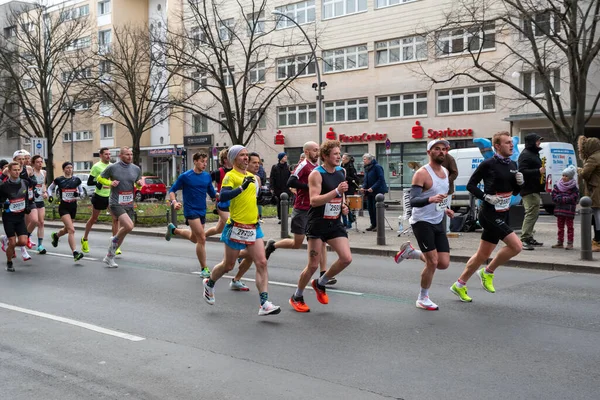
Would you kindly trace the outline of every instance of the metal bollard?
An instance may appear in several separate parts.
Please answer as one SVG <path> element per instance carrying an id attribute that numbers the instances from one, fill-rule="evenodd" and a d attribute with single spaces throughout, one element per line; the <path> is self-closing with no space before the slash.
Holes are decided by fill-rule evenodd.
<path id="1" fill-rule="evenodd" d="M 593 260 L 592 251 L 591 225 L 592 219 L 592 208 L 591 210 L 592 201 L 590 197 L 585 196 L 580 199 L 581 210 L 580 208 L 581 222 L 581 260 Z"/>
<path id="2" fill-rule="evenodd" d="M 175 205 L 171 205 L 171 223 L 176 226 L 177 226 L 177 211 L 174 206 Z"/>
<path id="3" fill-rule="evenodd" d="M 385 196 L 382 194 L 377 194 L 375 197 L 376 203 L 375 208 L 376 206 L 376 213 L 377 235 L 377 245 L 386 245 L 385 230 L 385 206 L 384 202 Z"/>
<path id="4" fill-rule="evenodd" d="M 281 200 L 279 205 L 280 209 L 281 221 L 281 238 L 289 238 L 288 227 L 288 222 L 289 206 L 288 202 L 289 196 L 287 193 L 283 193 L 279 196 Z"/>

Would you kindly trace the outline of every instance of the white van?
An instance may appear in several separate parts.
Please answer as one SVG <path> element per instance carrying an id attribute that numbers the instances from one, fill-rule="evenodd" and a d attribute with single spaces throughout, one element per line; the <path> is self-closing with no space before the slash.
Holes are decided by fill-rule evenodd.
<path id="1" fill-rule="evenodd" d="M 563 170 L 570 165 L 576 165 L 575 151 L 572 145 L 568 143 L 556 142 L 542 142 L 541 145 L 540 157 L 545 158 L 546 162 L 546 180 L 545 191 L 541 193 L 541 204 L 547 213 L 553 213 L 554 205 L 551 199 L 551 192 L 555 183 L 561 179 Z M 452 209 L 457 210 L 460 208 L 469 206 L 469 195 L 466 186 L 472 174 L 478 166 L 484 159 L 478 147 L 471 147 L 473 148 L 454 149 L 449 152 L 456 160 L 458 171 L 458 176 L 454 183 L 455 185 L 455 191 L 452 201 Z M 519 144 L 518 149 L 520 153 L 524 148 L 524 144 Z M 483 184 L 480 182 L 480 188 L 483 189 Z M 577 182 L 577 176 L 575 178 Z"/>

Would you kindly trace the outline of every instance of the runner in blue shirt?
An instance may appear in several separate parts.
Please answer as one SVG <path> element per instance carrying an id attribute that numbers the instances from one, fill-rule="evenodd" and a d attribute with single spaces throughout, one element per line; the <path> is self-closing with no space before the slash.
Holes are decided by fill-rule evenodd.
<path id="1" fill-rule="evenodd" d="M 196 252 L 201 268 L 201 274 L 202 278 L 210 276 L 210 270 L 206 265 L 206 252 L 205 248 L 206 236 L 204 228 L 206 211 L 206 199 L 207 193 L 214 201 L 216 197 L 216 192 L 213 186 L 210 174 L 205 171 L 208 155 L 204 153 L 194 153 L 193 158 L 194 168 L 181 174 L 170 189 L 169 194 L 170 201 L 176 210 L 182 209 L 182 203 L 178 202 L 176 198 L 176 192 L 181 189 L 183 193 L 183 201 L 184 215 L 186 219 L 186 224 L 190 226 L 190 229 L 185 229 L 177 228 L 174 224 L 170 223 L 164 238 L 168 241 L 175 235 L 179 235 L 187 239 L 196 244 Z"/>

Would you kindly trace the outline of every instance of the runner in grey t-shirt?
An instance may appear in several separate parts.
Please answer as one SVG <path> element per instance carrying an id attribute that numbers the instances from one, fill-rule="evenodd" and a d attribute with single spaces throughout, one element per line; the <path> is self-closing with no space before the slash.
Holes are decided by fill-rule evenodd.
<path id="1" fill-rule="evenodd" d="M 132 163 L 132 150 L 128 147 L 124 147 L 120 149 L 120 162 L 107 166 L 98 179 L 100 183 L 111 186 L 111 191 L 109 199 L 109 206 L 112 213 L 119 221 L 119 229 L 116 235 L 111 237 L 107 255 L 103 260 L 110 268 L 114 268 L 118 267 L 114 260 L 116 249 L 120 247 L 123 242 L 126 235 L 133 230 L 134 224 L 132 220 L 133 212 L 134 185 L 140 185 L 141 173 L 140 168 Z"/>

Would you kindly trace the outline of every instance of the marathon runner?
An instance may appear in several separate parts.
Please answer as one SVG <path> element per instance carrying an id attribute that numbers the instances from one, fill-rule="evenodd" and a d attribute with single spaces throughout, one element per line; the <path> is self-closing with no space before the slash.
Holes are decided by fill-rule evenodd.
<path id="1" fill-rule="evenodd" d="M 290 305 L 298 312 L 309 312 L 310 308 L 304 303 L 303 292 L 319 265 L 322 255 L 324 242 L 330 245 L 339 257 L 326 272 L 317 279 L 312 279 L 311 285 L 315 291 L 317 299 L 321 304 L 328 304 L 328 296 L 326 292 L 326 286 L 328 282 L 346 268 L 352 261 L 350 247 L 346 230 L 341 221 L 341 213 L 346 214 L 350 211 L 343 200 L 344 193 L 348 190 L 344 169 L 340 166 L 341 154 L 339 141 L 328 140 L 321 145 L 320 154 L 322 165 L 315 168 L 310 174 L 308 180 L 310 206 L 306 228 L 306 234 L 308 242 L 308 264 L 301 273 L 296 290 L 289 300 Z"/>
<path id="2" fill-rule="evenodd" d="M 52 246 L 57 248 L 60 237 L 68 233 L 68 242 L 73 254 L 74 260 L 78 261 L 83 257 L 83 253 L 76 251 L 75 228 L 73 222 L 75 219 L 77 211 L 77 199 L 83 197 L 82 181 L 77 177 L 73 177 L 73 164 L 65 161 L 62 165 L 64 176 L 57 177 L 47 189 L 48 199 L 51 204 L 54 201 L 53 194 L 56 188 L 58 188 L 58 196 L 60 202 L 58 208 L 59 215 L 65 227 L 56 232 L 51 233 Z"/>
<path id="3" fill-rule="evenodd" d="M 96 186 L 96 189 L 91 197 L 92 213 L 86 224 L 84 234 L 81 240 L 81 248 L 83 253 L 89 253 L 89 248 L 88 237 L 93 225 L 97 222 L 100 212 L 108 209 L 110 192 L 111 185 L 104 185 L 98 182 L 97 179 L 101 174 L 110 164 L 110 150 L 106 147 L 102 147 L 99 152 L 100 161 L 99 161 L 93 165 L 89 175 L 87 185 L 90 186 Z M 112 215 L 112 235 L 115 236 L 118 229 L 118 220 Z M 119 247 L 115 252 L 116 255 L 122 254 Z"/>
<path id="4" fill-rule="evenodd" d="M 176 200 L 176 195 L 177 191 L 182 190 L 183 194 L 183 199 L 184 215 L 186 219 L 186 224 L 190 225 L 190 230 L 178 228 L 171 222 L 168 226 L 165 238 L 168 242 L 175 235 L 179 235 L 187 239 L 196 244 L 196 254 L 200 264 L 201 276 L 207 279 L 210 275 L 210 270 L 206 265 L 206 247 L 205 249 L 206 238 L 204 229 L 206 210 L 206 198 L 207 194 L 214 200 L 216 200 L 216 192 L 212 184 L 210 175 L 205 171 L 208 157 L 207 153 L 194 153 L 193 158 L 194 168 L 181 174 L 169 190 L 169 196 L 171 205 L 177 210 L 182 209 L 182 204 Z"/>
<path id="5" fill-rule="evenodd" d="M 304 157 L 297 166 L 288 180 L 287 186 L 296 189 L 296 194 L 292 213 L 291 226 L 291 231 L 294 235 L 293 239 L 288 238 L 276 241 L 272 239 L 267 242 L 266 251 L 266 256 L 268 260 L 270 256 L 277 248 L 295 249 L 299 249 L 304 241 L 310 206 L 310 202 L 308 186 L 308 178 L 311 172 L 318 166 L 319 152 L 319 145 L 313 141 L 309 141 L 303 145 Z M 320 272 L 321 277 L 326 271 L 327 267 L 327 254 L 326 243 L 323 241 L 323 248 L 321 252 Z M 332 285 L 338 282 L 335 277 L 328 281 L 327 285 Z"/>
<path id="6" fill-rule="evenodd" d="M 268 274 L 263 239 L 263 233 L 258 222 L 258 209 L 256 199 L 257 189 L 255 176 L 247 171 L 248 163 L 248 153 L 245 147 L 240 145 L 235 145 L 230 148 L 227 156 L 234 168 L 226 174 L 221 187 L 221 201 L 230 201 L 230 216 L 221 236 L 221 240 L 225 243 L 225 256 L 223 264 L 213 267 L 210 278 L 204 279 L 204 297 L 206 302 L 211 305 L 215 303 L 214 290 L 215 283 L 226 273 L 232 270 L 241 250 L 247 249 L 249 256 L 253 259 L 256 266 L 256 285 L 259 292 L 260 300 L 259 316 L 277 314 L 281 311 L 280 307 L 272 304 L 268 297 Z"/>
<path id="7" fill-rule="evenodd" d="M 46 172 L 42 169 L 44 161 L 41 155 L 34 155 L 31 160 L 33 168 L 33 172 L 31 179 L 34 185 L 34 197 L 35 209 L 32 209 L 32 213 L 37 213 L 37 219 L 38 223 L 37 228 L 38 241 L 37 246 L 37 250 L 39 254 L 46 254 L 46 250 L 43 245 L 45 212 L 45 205 L 44 201 L 48 196 L 46 192 L 46 186 L 45 182 L 46 178 Z"/>
<path id="8" fill-rule="evenodd" d="M 205 235 L 207 237 L 222 233 L 229 217 L 229 211 L 230 201 L 219 201 L 216 206 L 216 211 L 219 217 L 219 219 L 216 225 L 206 230 Z M 222 149 L 219 153 L 219 158 L 221 167 L 211 173 L 211 177 L 212 181 L 217 183 L 217 192 L 221 192 L 222 183 L 226 174 L 233 169 L 228 158 L 228 149 Z"/>
<path id="9" fill-rule="evenodd" d="M 8 177 L 4 182 L 0 183 L 0 204 L 2 204 L 2 219 L 6 240 L 2 240 L 2 248 L 6 253 L 7 259 L 6 270 L 10 272 L 15 272 L 12 259 L 15 257 L 15 246 L 24 246 L 27 241 L 28 234 L 25 222 L 25 215 L 31 211 L 28 194 L 29 182 L 20 178 L 21 166 L 20 162 L 10 162 L 3 174 Z"/>
<path id="10" fill-rule="evenodd" d="M 476 253 L 469 259 L 463 272 L 456 282 L 449 289 L 464 302 L 471 302 L 472 298 L 468 296 L 466 284 L 469 279 L 476 271 L 483 288 L 490 293 L 496 293 L 493 285 L 494 273 L 498 267 L 522 251 L 522 242 L 506 223 L 510 206 L 511 196 L 518 194 L 521 186 L 524 182 L 522 173 L 518 172 L 516 163 L 510 159 L 514 146 L 510 133 L 504 131 L 496 133 L 493 137 L 492 142 L 496 152 L 494 156 L 481 162 L 471 177 L 467 185 L 467 190 L 477 198 L 483 200 L 478 219 L 483 230 L 479 247 Z M 487 267 L 477 270 L 490 256 L 500 240 L 504 242 L 506 246 L 499 250 Z M 483 179 L 484 185 L 484 190 L 479 189 L 478 185 Z"/>
<path id="11" fill-rule="evenodd" d="M 113 216 L 118 219 L 119 229 L 116 235 L 111 236 L 107 254 L 103 260 L 110 268 L 117 268 L 118 264 L 114 260 L 116 251 L 122 244 L 127 234 L 133 230 L 134 226 L 133 220 L 134 206 L 134 186 L 141 186 L 141 169 L 136 165 L 132 164 L 132 160 L 133 156 L 132 151 L 129 147 L 121 147 L 119 155 L 120 161 L 106 167 L 97 180 L 100 184 L 104 185 L 111 186 L 109 202 L 109 207 Z"/>

